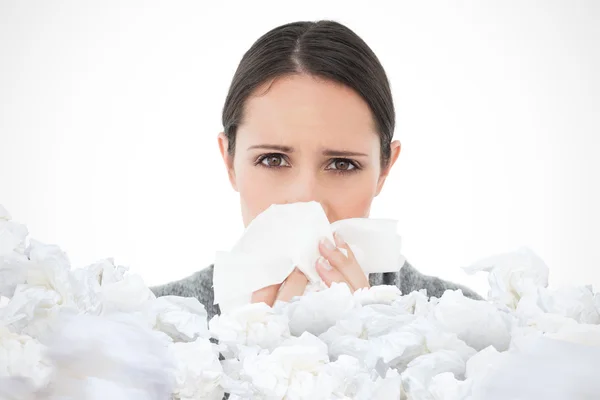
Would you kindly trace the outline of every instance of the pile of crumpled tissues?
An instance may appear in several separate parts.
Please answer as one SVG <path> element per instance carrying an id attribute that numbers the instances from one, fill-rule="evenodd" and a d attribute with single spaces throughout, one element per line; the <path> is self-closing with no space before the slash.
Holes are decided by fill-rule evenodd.
<path id="1" fill-rule="evenodd" d="M 0 399 L 220 399 L 228 392 L 230 399 L 506 399 L 514 398 L 575 399 L 600 398 L 598 371 L 600 360 L 600 296 L 590 286 L 548 290 L 548 267 L 527 248 L 483 260 L 468 268 L 470 272 L 487 271 L 491 288 L 486 302 L 466 298 L 460 290 L 445 292 L 441 298 L 428 298 L 424 292 L 402 293 L 395 286 L 380 286 L 351 293 L 346 284 L 333 284 L 331 288 L 299 297 L 288 303 L 276 303 L 273 308 L 261 303 L 248 305 L 207 321 L 207 313 L 197 299 L 171 296 L 156 298 L 140 277 L 106 259 L 83 268 L 71 269 L 67 255 L 58 247 L 29 239 L 27 228 L 13 220 L 0 205 L 0 295 L 6 298 L 0 309 Z"/>

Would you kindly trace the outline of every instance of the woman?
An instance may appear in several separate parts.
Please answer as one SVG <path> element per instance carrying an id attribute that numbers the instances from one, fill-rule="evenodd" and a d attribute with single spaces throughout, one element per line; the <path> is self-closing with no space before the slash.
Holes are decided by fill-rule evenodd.
<path id="1" fill-rule="evenodd" d="M 222 116 L 224 131 L 218 135 L 218 143 L 233 189 L 239 192 L 244 226 L 271 205 L 314 200 L 321 203 L 330 222 L 351 217 L 368 217 L 372 201 L 381 191 L 385 181 L 401 150 L 400 142 L 392 139 L 395 123 L 395 113 L 389 84 L 385 71 L 376 56 L 363 40 L 347 27 L 332 21 L 290 23 L 271 30 L 256 41 L 243 57 L 234 76 L 225 103 Z M 439 297 L 447 289 L 462 289 L 466 296 L 481 299 L 476 293 L 462 286 L 436 278 L 422 275 L 407 262 L 395 273 L 371 274 L 367 279 L 343 239 L 336 235 L 335 244 L 323 240 L 319 246 L 321 256 L 316 267 L 325 283 L 346 282 L 352 290 L 382 284 L 397 285 L 404 294 L 426 288 L 428 295 Z M 156 296 L 175 295 L 198 298 L 206 307 L 209 319 L 221 311 L 213 304 L 214 294 L 212 286 L 213 265 L 185 279 L 152 288 Z M 297 269 L 285 281 L 285 286 L 275 285 L 254 292 L 252 301 L 273 304 L 275 300 L 285 301 L 303 293 L 307 283 L 306 277 Z M 348 250 L 348 257 L 341 252 L 340 248 Z"/>

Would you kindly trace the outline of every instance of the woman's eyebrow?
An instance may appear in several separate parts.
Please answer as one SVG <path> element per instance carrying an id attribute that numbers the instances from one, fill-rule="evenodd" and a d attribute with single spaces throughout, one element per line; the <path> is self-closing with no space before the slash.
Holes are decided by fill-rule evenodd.
<path id="1" fill-rule="evenodd" d="M 323 155 L 331 157 L 358 157 L 356 156 L 368 157 L 368 154 L 357 152 L 347 151 L 343 151 L 330 149 L 326 149 L 323 151 Z"/>
<path id="2" fill-rule="evenodd" d="M 295 150 L 292 147 L 279 145 L 263 144 L 260 145 L 255 145 L 248 147 L 247 151 L 248 150 L 256 149 L 271 150 L 279 151 L 287 153 L 291 153 Z"/>

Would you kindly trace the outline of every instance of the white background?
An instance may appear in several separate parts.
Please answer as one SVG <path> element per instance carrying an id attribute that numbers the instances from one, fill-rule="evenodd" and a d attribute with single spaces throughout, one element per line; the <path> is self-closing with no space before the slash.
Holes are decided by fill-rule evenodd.
<path id="1" fill-rule="evenodd" d="M 403 143 L 401 156 L 381 196 L 375 200 L 372 217 L 398 218 L 405 256 L 419 271 L 464 283 L 485 294 L 485 276 L 469 277 L 459 269 L 483 257 L 528 245 L 550 265 L 551 285 L 600 283 L 600 162 L 597 156 L 600 127 L 600 2 L 573 1 L 417 2 L 369 2 L 228 2 L 221 6 L 196 2 L 102 1 L 0 1 L 0 203 L 40 241 L 61 245 L 77 268 L 107 256 L 141 274 L 149 285 L 181 278 L 212 263 L 215 250 L 228 250 L 243 231 L 237 195 L 229 186 L 217 149 L 216 137 L 221 128 L 221 110 L 230 81 L 242 55 L 260 35 L 279 25 L 297 20 L 334 19 L 349 26 L 374 49 L 391 79 L 398 120 L 395 137 Z"/>

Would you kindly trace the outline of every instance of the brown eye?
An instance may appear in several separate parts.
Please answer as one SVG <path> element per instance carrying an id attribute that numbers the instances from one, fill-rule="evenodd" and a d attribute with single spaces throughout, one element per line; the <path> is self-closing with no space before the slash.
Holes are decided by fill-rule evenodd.
<path id="1" fill-rule="evenodd" d="M 261 164 L 267 167 L 277 168 L 280 167 L 286 167 L 290 165 L 284 160 L 284 159 L 282 155 L 278 154 L 268 154 L 270 155 L 265 155 L 260 161 Z"/>
<path id="2" fill-rule="evenodd" d="M 356 165 L 351 161 L 347 159 L 337 159 L 332 161 L 329 165 L 327 169 L 333 170 L 341 172 L 342 171 L 350 171 L 356 169 Z"/>
<path id="3" fill-rule="evenodd" d="M 281 157 L 277 156 L 271 156 L 266 159 L 269 166 L 280 166 L 282 162 Z"/>
<path id="4" fill-rule="evenodd" d="M 341 170 L 346 170 L 350 168 L 350 163 L 346 162 L 348 161 L 341 160 L 337 160 L 336 162 L 335 160 L 335 165 L 336 169 Z"/>

